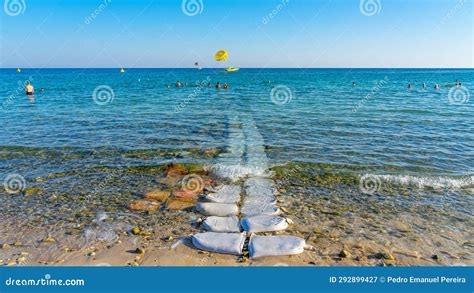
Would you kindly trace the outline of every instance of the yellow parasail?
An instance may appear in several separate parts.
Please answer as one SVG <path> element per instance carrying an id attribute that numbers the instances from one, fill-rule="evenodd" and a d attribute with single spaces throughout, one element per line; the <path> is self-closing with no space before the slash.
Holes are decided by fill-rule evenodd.
<path id="1" fill-rule="evenodd" d="M 226 61 L 228 57 L 228 52 L 225 50 L 221 50 L 217 52 L 214 57 L 216 61 Z"/>
<path id="2" fill-rule="evenodd" d="M 21 72 L 21 69 L 19 68 L 18 67 L 16 71 L 19 73 Z"/>
<path id="3" fill-rule="evenodd" d="M 126 72 L 125 71 L 124 68 L 121 68 L 120 71 L 122 73 Z"/>

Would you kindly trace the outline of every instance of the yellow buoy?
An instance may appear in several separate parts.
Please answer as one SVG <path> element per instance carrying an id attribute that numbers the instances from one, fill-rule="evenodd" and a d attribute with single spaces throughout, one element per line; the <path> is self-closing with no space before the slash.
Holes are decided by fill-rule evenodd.
<path id="1" fill-rule="evenodd" d="M 225 50 L 221 50 L 217 52 L 214 57 L 216 61 L 226 61 L 228 57 L 228 52 Z"/>
<path id="2" fill-rule="evenodd" d="M 21 69 L 19 68 L 17 68 L 17 72 L 20 73 L 21 71 Z"/>
<path id="3" fill-rule="evenodd" d="M 121 68 L 120 71 L 122 73 L 126 72 L 125 71 L 124 68 Z"/>

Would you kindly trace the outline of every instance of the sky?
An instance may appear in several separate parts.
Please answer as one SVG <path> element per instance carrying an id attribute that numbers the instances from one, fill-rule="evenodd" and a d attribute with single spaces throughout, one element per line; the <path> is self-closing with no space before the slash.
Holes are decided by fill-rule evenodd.
<path id="1" fill-rule="evenodd" d="M 268 68 L 276 67 L 317 68 L 473 68 L 474 61 L 473 8 L 472 0 L 220 0 L 33 0 L 4 0 L 3 10 L 0 14 L 0 68 L 44 68 L 72 67 L 77 68 L 140 68 L 159 67 L 172 68 L 191 67 L 198 61 L 202 67 L 219 67 L 228 66 Z M 214 53 L 222 48 L 229 52 L 229 59 L 224 63 L 213 60 Z"/>

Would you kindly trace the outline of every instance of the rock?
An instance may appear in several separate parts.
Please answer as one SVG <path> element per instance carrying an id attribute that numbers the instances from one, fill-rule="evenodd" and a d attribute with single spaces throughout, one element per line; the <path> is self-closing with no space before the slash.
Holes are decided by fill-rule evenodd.
<path id="1" fill-rule="evenodd" d="M 18 263 L 21 263 L 26 261 L 26 258 L 24 257 L 19 257 L 17 260 Z"/>
<path id="2" fill-rule="evenodd" d="M 173 197 L 178 198 L 186 198 L 197 199 L 199 196 L 200 191 L 199 190 L 193 191 L 195 190 L 185 190 L 181 189 L 177 191 L 173 191 Z"/>
<path id="3" fill-rule="evenodd" d="M 204 154 L 212 156 L 214 156 L 220 153 L 221 151 L 218 149 L 206 149 L 208 150 L 204 150 Z"/>
<path id="4" fill-rule="evenodd" d="M 88 255 L 88 256 L 93 257 L 97 256 L 96 255 L 96 253 L 94 252 L 90 252 Z"/>
<path id="5" fill-rule="evenodd" d="M 24 190 L 24 194 L 27 196 L 37 193 L 41 191 L 41 189 L 37 187 L 29 187 Z"/>
<path id="6" fill-rule="evenodd" d="M 142 255 L 145 253 L 145 249 L 138 247 L 137 247 L 135 251 L 135 253 Z"/>
<path id="7" fill-rule="evenodd" d="M 169 197 L 171 193 L 170 191 L 154 190 L 147 192 L 144 197 L 146 199 L 151 200 L 155 200 L 161 202 L 162 202 L 166 201 Z"/>
<path id="8" fill-rule="evenodd" d="M 183 176 L 187 174 L 188 174 L 188 172 L 185 166 L 181 164 L 177 164 L 171 163 L 167 165 L 167 176 L 174 176 L 176 175 Z"/>
<path id="9" fill-rule="evenodd" d="M 346 258 L 351 256 L 350 252 L 346 250 L 342 250 L 339 255 L 341 258 Z"/>
<path id="10" fill-rule="evenodd" d="M 23 243 L 21 242 L 15 242 L 14 241 L 13 246 L 20 247 L 18 246 L 23 246 Z"/>
<path id="11" fill-rule="evenodd" d="M 194 207 L 197 201 L 196 199 L 190 198 L 170 198 L 166 203 L 166 208 L 170 210 L 181 210 L 186 209 L 192 207 Z"/>
<path id="12" fill-rule="evenodd" d="M 138 227 L 134 227 L 131 232 L 132 232 L 133 235 L 138 235 L 140 233 L 140 229 Z"/>
<path id="13" fill-rule="evenodd" d="M 5 242 L 2 246 L 2 249 L 9 249 L 10 247 L 10 245 L 6 243 Z"/>
<path id="14" fill-rule="evenodd" d="M 133 200 L 128 206 L 129 209 L 136 211 L 152 211 L 158 209 L 160 206 L 160 204 L 156 202 L 152 201 L 144 200 Z"/>
<path id="15" fill-rule="evenodd" d="M 48 243 L 52 243 L 57 241 L 53 238 L 54 237 L 48 236 L 44 238 L 43 237 L 42 242 Z"/>
<path id="16" fill-rule="evenodd" d="M 434 260 L 439 260 L 439 256 L 436 254 L 435 254 L 430 257 Z"/>
<path id="17" fill-rule="evenodd" d="M 395 258 L 391 253 L 381 252 L 382 253 L 377 253 L 373 256 L 375 256 L 375 258 L 380 259 L 391 260 L 395 260 Z"/>

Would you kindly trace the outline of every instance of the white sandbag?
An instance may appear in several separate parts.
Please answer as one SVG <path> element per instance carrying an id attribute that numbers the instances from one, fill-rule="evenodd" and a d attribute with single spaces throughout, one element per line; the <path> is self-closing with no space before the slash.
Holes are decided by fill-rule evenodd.
<path id="1" fill-rule="evenodd" d="M 249 245 L 249 249 L 250 257 L 253 258 L 268 256 L 278 256 L 293 255 L 298 254 L 303 252 L 306 246 L 305 240 L 301 238 L 293 236 L 286 235 L 280 236 L 259 236 L 253 235 L 250 239 Z"/>
<path id="2" fill-rule="evenodd" d="M 237 215 L 239 211 L 237 205 L 235 204 L 217 203 L 205 203 L 201 202 L 196 205 L 196 210 L 201 213 L 205 215 L 212 216 L 219 216 L 224 217 L 228 216 Z"/>
<path id="3" fill-rule="evenodd" d="M 240 196 L 241 190 L 240 186 L 236 185 L 224 185 L 219 188 L 213 193 L 210 193 L 204 196 L 205 199 L 211 201 L 211 202 L 222 203 L 236 203 L 240 201 Z"/>
<path id="4" fill-rule="evenodd" d="M 206 218 L 202 224 L 202 227 L 209 231 L 216 232 L 240 232 L 240 225 L 239 220 L 236 216 L 224 217 L 211 216 Z"/>
<path id="5" fill-rule="evenodd" d="M 241 214 L 242 212 L 243 217 L 250 217 L 260 215 L 279 215 L 282 211 L 277 207 L 272 204 L 256 204 L 252 203 L 244 202 L 241 209 Z"/>
<path id="6" fill-rule="evenodd" d="M 273 195 L 249 196 L 248 195 L 244 197 L 244 201 L 242 202 L 255 205 L 259 204 L 258 205 L 272 204 L 276 203 L 277 199 Z"/>
<path id="7" fill-rule="evenodd" d="M 244 183 L 244 186 L 245 192 L 247 196 L 272 196 L 276 194 L 277 194 L 277 190 L 272 179 L 257 177 L 247 179 Z"/>
<path id="8" fill-rule="evenodd" d="M 245 240 L 245 233 L 226 233 L 206 232 L 197 234 L 192 237 L 192 242 L 195 247 L 199 249 L 219 253 L 238 255 L 241 255 L 243 247 Z"/>
<path id="9" fill-rule="evenodd" d="M 268 232 L 285 230 L 289 226 L 285 218 L 277 216 L 265 215 L 259 215 L 242 219 L 241 224 L 244 230 L 251 233 L 264 232 Z"/>

